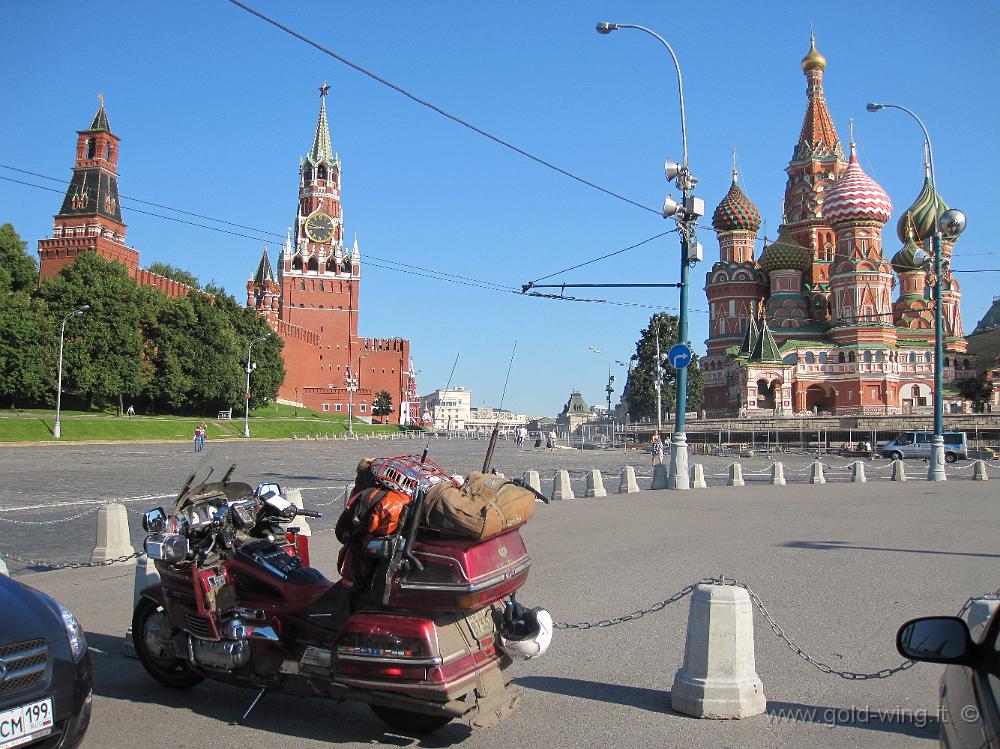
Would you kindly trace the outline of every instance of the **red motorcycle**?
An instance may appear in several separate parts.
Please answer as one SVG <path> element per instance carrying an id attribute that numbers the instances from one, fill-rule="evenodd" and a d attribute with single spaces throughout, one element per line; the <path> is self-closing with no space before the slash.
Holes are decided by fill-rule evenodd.
<path id="1" fill-rule="evenodd" d="M 542 609 L 527 610 L 513 599 L 527 577 L 531 561 L 517 528 L 483 541 L 439 537 L 420 524 L 427 478 L 448 477 L 430 460 L 405 478 L 413 499 L 391 535 L 370 539 L 361 553 L 372 574 L 365 580 L 331 582 L 309 564 L 308 538 L 291 525 L 296 517 L 320 517 L 319 513 L 299 509 L 285 498 L 278 484 L 251 485 L 231 480 L 235 465 L 218 481 L 188 479 L 169 516 L 161 507 L 145 513 L 146 551 L 161 579 L 143 591 L 133 614 L 132 635 L 138 660 L 153 678 L 170 688 L 190 688 L 206 678 L 258 690 L 240 723 L 244 721 L 267 691 L 363 702 L 394 729 L 407 733 L 431 733 L 454 719 L 468 720 L 474 729 L 494 725 L 516 709 L 522 696 L 505 674 L 512 662 L 543 654 L 552 635 L 551 617 Z"/>

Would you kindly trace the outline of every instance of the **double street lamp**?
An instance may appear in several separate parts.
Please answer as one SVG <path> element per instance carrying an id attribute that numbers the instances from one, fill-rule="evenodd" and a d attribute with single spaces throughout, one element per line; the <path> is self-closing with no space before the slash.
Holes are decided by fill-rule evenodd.
<path id="1" fill-rule="evenodd" d="M 253 345 L 271 336 L 270 332 L 263 335 L 252 340 L 248 346 L 248 355 L 245 369 L 246 373 L 245 412 L 245 420 L 243 436 L 250 437 L 249 422 L 250 379 L 251 372 L 257 368 L 256 363 L 251 363 L 251 351 Z"/>
<path id="2" fill-rule="evenodd" d="M 53 434 L 55 439 L 61 438 L 61 424 L 60 420 L 61 406 L 61 388 L 65 326 L 69 318 L 82 316 L 84 312 L 90 309 L 89 305 L 85 304 L 64 316 L 61 323 L 57 383 L 57 403 Z"/>
<path id="3" fill-rule="evenodd" d="M 965 214 L 954 208 L 941 213 L 936 183 L 932 147 L 928 130 L 918 115 L 910 109 L 896 104 L 868 103 L 866 109 L 873 113 L 888 108 L 899 110 L 907 114 L 917 122 L 923 132 L 934 204 L 934 231 L 932 237 L 932 257 L 923 252 L 915 253 L 914 261 L 923 267 L 931 266 L 934 279 L 933 293 L 935 330 L 934 345 L 934 434 L 932 440 L 928 480 L 935 481 L 946 481 L 943 430 L 943 321 L 942 298 L 942 232 L 946 233 L 949 238 L 955 238 L 966 228 Z"/>
<path id="4" fill-rule="evenodd" d="M 348 430 L 349 434 L 353 435 L 353 394 L 358 390 L 359 382 L 358 377 L 352 375 L 349 364 L 345 374 L 344 384 L 349 396 L 348 413 L 349 423 Z M 360 363 L 359 370 L 360 372 Z"/>
<path id="5" fill-rule="evenodd" d="M 678 342 L 686 345 L 688 337 L 688 324 L 687 315 L 689 284 L 689 266 L 701 259 L 702 249 L 695 236 L 696 219 L 704 214 L 704 202 L 692 194 L 697 181 L 688 166 L 685 111 L 682 74 L 677 57 L 669 43 L 661 35 L 642 25 L 601 22 L 596 25 L 597 33 L 608 34 L 619 29 L 636 29 L 656 38 L 668 51 L 676 69 L 679 94 L 682 144 L 682 160 L 680 164 L 668 159 L 664 162 L 664 170 L 667 180 L 675 183 L 682 191 L 682 204 L 668 195 L 664 201 L 662 213 L 664 218 L 672 217 L 676 220 L 681 246 L 680 269 L 680 291 L 678 333 Z M 682 490 L 689 489 L 688 458 L 685 428 L 685 420 L 687 393 L 687 366 L 678 369 L 675 427 L 672 437 L 669 482 L 671 488 Z"/>

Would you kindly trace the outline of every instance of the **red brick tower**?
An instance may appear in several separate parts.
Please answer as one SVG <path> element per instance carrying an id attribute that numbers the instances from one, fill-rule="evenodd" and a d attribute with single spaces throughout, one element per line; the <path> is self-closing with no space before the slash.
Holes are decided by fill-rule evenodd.
<path id="1" fill-rule="evenodd" d="M 269 257 L 266 244 L 256 272 L 247 282 L 247 306 L 255 309 L 272 322 L 278 319 L 281 299 L 281 288 L 276 278 Z"/>
<path id="2" fill-rule="evenodd" d="M 120 261 L 134 275 L 139 265 L 139 252 L 125 245 L 126 226 L 122 219 L 117 182 L 117 164 L 119 153 L 119 138 L 111 132 L 102 94 L 99 108 L 89 128 L 78 132 L 76 156 L 72 179 L 59 212 L 55 217 L 52 238 L 39 240 L 40 279 L 54 277 L 63 266 L 73 263 L 78 254 L 91 250 L 106 259 Z"/>
<path id="3" fill-rule="evenodd" d="M 835 250 L 834 230 L 823 217 L 823 205 L 826 194 L 847 167 L 846 160 L 825 100 L 822 83 L 827 59 L 816 50 L 814 35 L 810 49 L 801 64 L 807 81 L 808 104 L 800 136 L 786 171 L 788 175 L 784 200 L 785 221 L 793 239 L 813 252 L 812 266 L 803 273 L 803 294 L 806 299 L 810 321 L 822 328 L 829 323 L 829 273 Z"/>
<path id="4" fill-rule="evenodd" d="M 324 370 L 339 369 L 343 378 L 343 369 L 352 357 L 352 344 L 358 337 L 358 297 L 360 285 L 360 255 L 355 238 L 353 249 L 347 250 L 344 245 L 341 200 L 341 161 L 332 148 L 325 102 L 329 88 L 325 83 L 320 89 L 321 103 L 317 126 L 309 153 L 300 162 L 299 196 L 297 212 L 291 238 L 279 255 L 278 276 L 281 292 L 281 318 L 289 323 L 319 333 Z"/>

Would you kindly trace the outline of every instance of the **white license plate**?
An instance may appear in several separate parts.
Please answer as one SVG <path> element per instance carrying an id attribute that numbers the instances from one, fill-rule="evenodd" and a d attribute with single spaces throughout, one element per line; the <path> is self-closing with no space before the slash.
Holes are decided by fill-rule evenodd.
<path id="1" fill-rule="evenodd" d="M 0 749 L 9 749 L 29 742 L 51 733 L 54 722 L 52 699 L 48 698 L 1 712 L 0 713 Z"/>

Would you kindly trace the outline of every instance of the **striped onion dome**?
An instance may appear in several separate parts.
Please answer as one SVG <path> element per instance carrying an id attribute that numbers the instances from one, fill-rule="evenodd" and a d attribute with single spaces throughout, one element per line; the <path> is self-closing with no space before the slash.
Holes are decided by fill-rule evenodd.
<path id="1" fill-rule="evenodd" d="M 759 260 L 759 265 L 764 272 L 769 273 L 775 270 L 793 269 L 803 271 L 807 270 L 811 267 L 813 251 L 795 241 L 787 227 L 783 224 L 779 230 L 778 238 L 764 249 Z"/>
<path id="2" fill-rule="evenodd" d="M 740 230 L 756 232 L 760 226 L 761 222 L 759 211 L 742 190 L 738 183 L 737 174 L 734 169 L 732 185 L 726 195 L 714 211 L 712 221 L 714 229 L 718 232 Z"/>
<path id="3" fill-rule="evenodd" d="M 915 270 L 920 270 L 921 266 L 914 259 L 917 252 L 923 250 L 910 238 L 904 245 L 891 259 L 891 264 L 897 273 L 911 272 Z"/>
<path id="4" fill-rule="evenodd" d="M 823 217 L 832 224 L 853 221 L 877 221 L 883 224 L 888 221 L 892 213 L 892 202 L 881 186 L 864 172 L 858 161 L 854 144 L 852 142 L 848 167 L 824 198 L 822 209 Z"/>
<path id="5" fill-rule="evenodd" d="M 897 223 L 897 234 L 900 240 L 904 243 L 911 239 L 919 243 L 933 235 L 935 224 L 935 192 L 931 182 L 929 174 L 925 174 L 925 179 L 921 191 L 910 207 L 902 214 Z M 937 215 L 949 209 L 949 205 L 937 194 L 938 209 Z"/>

